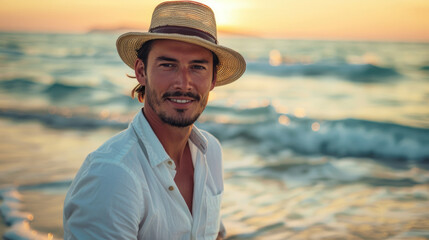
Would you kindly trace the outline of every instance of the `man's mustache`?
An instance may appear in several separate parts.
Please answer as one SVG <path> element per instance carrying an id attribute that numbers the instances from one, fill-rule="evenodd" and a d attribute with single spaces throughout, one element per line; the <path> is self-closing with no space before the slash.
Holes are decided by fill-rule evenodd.
<path id="1" fill-rule="evenodd" d="M 163 95 L 162 97 L 163 99 L 171 97 L 189 97 L 195 99 L 197 101 L 201 100 L 200 99 L 200 96 L 197 94 L 196 94 L 189 92 L 183 92 L 177 91 L 175 92 L 168 92 L 164 94 Z"/>

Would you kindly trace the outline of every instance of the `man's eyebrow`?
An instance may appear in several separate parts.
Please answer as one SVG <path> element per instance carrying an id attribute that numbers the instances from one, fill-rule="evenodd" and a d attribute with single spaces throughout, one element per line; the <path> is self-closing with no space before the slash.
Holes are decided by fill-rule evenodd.
<path id="1" fill-rule="evenodd" d="M 174 62 L 178 62 L 178 60 L 170 57 L 162 56 L 160 56 L 155 59 L 158 61 L 163 61 Z M 195 64 L 195 63 L 200 64 L 205 64 L 209 63 L 209 61 L 205 59 L 197 59 L 190 61 L 190 63 Z"/>
<path id="2" fill-rule="evenodd" d="M 174 62 L 178 62 L 178 60 L 173 58 L 162 56 L 160 56 L 155 59 L 158 61 L 165 61 Z"/>
<path id="3" fill-rule="evenodd" d="M 200 59 L 202 60 L 193 60 L 189 63 L 194 63 L 205 64 L 209 63 L 209 61 L 204 59 Z"/>

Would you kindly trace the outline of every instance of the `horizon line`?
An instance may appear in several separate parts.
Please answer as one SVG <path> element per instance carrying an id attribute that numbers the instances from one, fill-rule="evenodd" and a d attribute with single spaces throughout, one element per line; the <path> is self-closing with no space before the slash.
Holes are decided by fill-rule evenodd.
<path id="1" fill-rule="evenodd" d="M 358 38 L 332 37 L 309 37 L 272 35 L 265 34 L 249 33 L 243 33 L 236 31 L 228 29 L 219 29 L 218 32 L 218 37 L 233 37 L 254 38 L 267 39 L 290 40 L 315 41 L 327 41 L 350 42 L 378 42 L 401 43 L 416 43 L 427 44 L 429 43 L 429 39 L 389 39 L 385 38 L 381 39 L 365 38 L 366 37 Z M 115 28 L 93 28 L 88 30 L 82 31 L 83 30 L 78 31 L 68 30 L 69 31 L 46 30 L 20 30 L 0 29 L 0 33 L 21 34 L 62 34 L 66 35 L 68 34 L 72 35 L 74 34 L 78 35 L 91 34 L 122 34 L 130 31 L 131 30 L 136 30 L 136 32 L 145 32 L 140 27 L 138 31 L 137 28 L 132 27 L 119 27 Z"/>

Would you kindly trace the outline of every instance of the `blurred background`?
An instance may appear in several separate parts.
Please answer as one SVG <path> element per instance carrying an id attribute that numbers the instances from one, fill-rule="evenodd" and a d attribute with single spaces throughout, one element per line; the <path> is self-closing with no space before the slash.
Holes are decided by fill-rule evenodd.
<path id="1" fill-rule="evenodd" d="M 219 43 L 239 51 L 247 61 L 247 71 L 239 81 L 212 90 L 209 103 L 197 125 L 215 135 L 223 145 L 225 184 L 222 215 L 230 239 L 429 239 L 429 109 L 429 2 L 425 0 L 324 0 L 274 0 L 268 1 L 246 0 L 206 0 L 201 2 L 213 8 L 217 19 Z M 162 1 L 100 1 L 0 0 L 0 189 L 0 234 L 5 239 L 62 239 L 62 205 L 68 187 L 86 156 L 109 138 L 125 128 L 142 105 L 130 97 L 130 92 L 137 82 L 125 76 L 134 72 L 119 59 L 114 43 L 120 34 L 130 31 L 147 31 L 153 9 Z"/>

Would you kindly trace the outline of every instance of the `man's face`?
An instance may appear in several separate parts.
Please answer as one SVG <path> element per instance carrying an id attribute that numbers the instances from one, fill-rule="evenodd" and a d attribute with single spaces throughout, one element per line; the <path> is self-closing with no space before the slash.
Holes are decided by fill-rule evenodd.
<path id="1" fill-rule="evenodd" d="M 145 85 L 145 108 L 149 107 L 161 121 L 170 125 L 177 127 L 185 127 L 194 123 L 203 111 L 207 103 L 210 90 L 214 89 L 215 81 L 213 78 L 213 56 L 210 51 L 202 47 L 196 45 L 178 41 L 168 40 L 156 40 L 152 45 L 151 51 L 148 56 L 145 75 L 142 79 L 137 78 L 141 84 Z"/>

